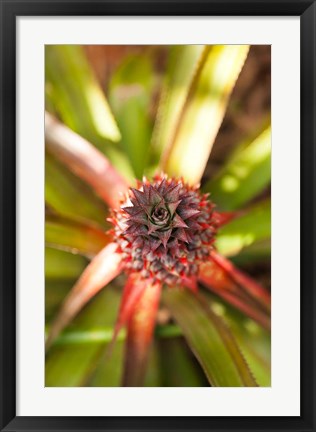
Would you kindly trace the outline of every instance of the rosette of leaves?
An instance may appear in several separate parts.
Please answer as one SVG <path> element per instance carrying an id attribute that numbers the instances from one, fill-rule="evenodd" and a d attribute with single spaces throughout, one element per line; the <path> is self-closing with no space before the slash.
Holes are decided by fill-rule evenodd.
<path id="1" fill-rule="evenodd" d="M 231 96 L 243 68 L 247 68 L 249 46 L 182 46 L 144 49 L 142 53 L 122 58 L 105 81 L 105 92 L 81 46 L 46 46 L 46 267 L 46 386 L 270 386 L 270 292 L 255 278 L 242 269 L 257 269 L 270 263 L 270 203 L 265 194 L 270 182 L 270 129 L 266 121 L 236 146 L 214 175 L 207 175 L 208 160 L 213 160 L 211 151 L 223 121 L 234 100 Z M 155 64 L 162 55 L 165 59 L 164 71 L 157 71 Z"/>

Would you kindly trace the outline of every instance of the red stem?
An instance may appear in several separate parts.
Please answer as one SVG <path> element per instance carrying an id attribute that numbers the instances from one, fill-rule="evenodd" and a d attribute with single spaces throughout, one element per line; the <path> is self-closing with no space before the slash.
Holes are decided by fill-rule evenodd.
<path id="1" fill-rule="evenodd" d="M 257 322 L 265 328 L 270 329 L 270 312 L 266 302 L 259 302 L 257 292 L 255 296 L 253 296 L 253 292 L 248 290 L 245 286 L 238 285 L 228 270 L 231 270 L 229 266 L 223 266 L 219 265 L 220 259 L 213 258 L 213 254 L 210 261 L 201 264 L 198 279 L 202 283 L 209 289 L 235 307 Z M 259 284 L 258 286 L 262 289 L 263 289 Z"/>
<path id="2" fill-rule="evenodd" d="M 257 300 L 270 312 L 271 306 L 271 297 L 269 292 L 254 280 L 238 269 L 228 260 L 214 251 L 211 252 L 211 257 L 214 262 L 225 271 L 228 276 L 236 283 L 245 289 L 251 296 Z"/>
<path id="3" fill-rule="evenodd" d="M 80 311 L 90 299 L 94 296 L 104 287 L 116 277 L 117 277 L 123 268 L 121 255 L 116 252 L 117 246 L 115 243 L 110 243 L 95 256 L 83 272 L 80 277 L 66 297 L 57 315 L 52 324 L 46 343 L 46 349 L 49 348 L 54 340 L 58 335 Z"/>
<path id="4" fill-rule="evenodd" d="M 138 274 L 131 274 L 128 278 L 124 288 L 119 311 L 114 331 L 113 340 L 114 343 L 118 334 L 121 329 L 128 321 L 134 309 L 145 289 L 148 282 L 144 280 L 141 280 Z"/>
<path id="5" fill-rule="evenodd" d="M 147 366 L 149 351 L 153 335 L 160 298 L 162 286 L 161 284 L 149 284 L 147 281 L 147 286 L 136 305 L 128 322 L 124 373 L 122 386 L 137 387 L 143 385 Z"/>
<path id="6" fill-rule="evenodd" d="M 218 226 L 219 227 L 220 227 L 228 223 L 236 218 L 241 216 L 244 212 L 240 211 L 222 212 L 220 212 L 214 211 L 213 216 Z"/>
<path id="7" fill-rule="evenodd" d="M 102 199 L 111 207 L 118 207 L 123 196 L 128 190 L 128 185 L 125 180 L 111 164 L 107 158 L 89 142 L 60 123 L 49 114 L 45 113 L 45 136 L 47 149 L 64 164 L 75 174 L 89 184 Z"/>

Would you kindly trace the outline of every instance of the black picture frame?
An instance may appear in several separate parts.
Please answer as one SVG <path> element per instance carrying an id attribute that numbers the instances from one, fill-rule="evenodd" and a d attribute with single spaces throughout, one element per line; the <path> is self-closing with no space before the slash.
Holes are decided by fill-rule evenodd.
<path id="1" fill-rule="evenodd" d="M 86 431 L 139 430 L 172 431 L 177 430 L 250 431 L 316 431 L 315 410 L 316 357 L 315 352 L 316 343 L 315 270 L 314 260 L 315 252 L 315 134 L 316 88 L 315 84 L 316 70 L 316 6 L 314 1 L 296 0 L 214 0 L 189 0 L 185 1 L 173 0 L 136 1 L 132 0 L 85 0 L 79 1 L 1 0 L 1 58 L 0 62 L 1 78 L 1 204 L 0 273 L 1 279 L 0 318 L 1 322 L 0 389 L 0 431 Z M 301 416 L 295 417 L 113 417 L 16 417 L 16 210 L 16 90 L 16 17 L 21 16 L 53 16 L 135 15 L 142 16 L 166 15 L 197 16 L 299 16 L 301 28 L 301 216 L 301 398 Z"/>

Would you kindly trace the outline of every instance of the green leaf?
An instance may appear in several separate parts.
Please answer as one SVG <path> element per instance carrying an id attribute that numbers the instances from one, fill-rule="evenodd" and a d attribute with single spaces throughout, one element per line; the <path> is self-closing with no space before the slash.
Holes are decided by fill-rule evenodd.
<path id="1" fill-rule="evenodd" d="M 154 80 L 153 81 L 154 73 L 151 61 L 149 56 L 142 55 L 128 56 L 113 75 L 109 87 L 109 97 L 114 113 L 122 134 L 122 146 L 127 154 L 137 178 L 142 178 L 148 155 L 148 149 L 151 135 L 152 123 L 150 117 L 150 109 Z"/>
<path id="2" fill-rule="evenodd" d="M 162 164 L 168 174 L 178 176 L 184 176 L 185 180 L 193 184 L 200 181 L 210 154 L 211 149 L 226 111 L 227 104 L 231 93 L 247 55 L 249 47 L 245 45 L 218 45 L 214 46 L 205 46 L 196 71 L 192 79 L 189 92 L 186 99 L 175 131 L 169 145 L 165 150 L 162 159 Z"/>
<path id="3" fill-rule="evenodd" d="M 249 264 L 253 264 L 257 262 L 271 262 L 271 238 L 265 240 L 259 241 L 249 246 L 244 248 L 239 254 L 230 258 L 232 262 L 238 266 L 245 266 Z"/>
<path id="4" fill-rule="evenodd" d="M 203 188 L 206 192 L 210 192 L 212 199 L 218 206 L 221 210 L 232 210 L 240 208 L 247 202 L 253 198 L 269 185 L 271 178 L 271 129 L 269 126 L 257 136 L 255 140 L 241 144 L 215 178 L 209 181 Z"/>
<path id="5" fill-rule="evenodd" d="M 189 345 L 203 368 L 206 375 L 212 386 L 232 387 L 247 386 L 256 386 L 256 383 L 243 357 L 240 352 L 235 340 L 226 326 L 220 318 L 214 314 L 201 298 L 186 289 L 174 289 L 165 290 L 163 298 L 165 303 L 180 326 Z"/>
<path id="6" fill-rule="evenodd" d="M 146 373 L 144 381 L 144 387 L 161 387 L 161 378 L 160 367 L 158 347 L 157 343 L 154 339 L 152 346 L 150 348 L 148 356 L 147 364 Z"/>
<path id="7" fill-rule="evenodd" d="M 105 96 L 86 58 L 82 49 L 79 45 L 45 45 L 46 96 L 49 101 L 57 110 L 65 124 L 78 133 L 90 141 L 102 148 L 106 144 L 106 140 L 116 141 L 120 141 L 120 133 L 117 126 Z"/>
<path id="8" fill-rule="evenodd" d="M 105 349 L 99 361 L 96 369 L 88 383 L 88 386 L 93 387 L 116 387 L 120 386 L 121 382 L 121 378 L 123 370 L 124 348 L 122 341 L 117 341 L 113 347 L 109 351 Z M 111 334 L 113 334 L 113 329 L 111 329 Z"/>
<path id="9" fill-rule="evenodd" d="M 81 179 L 73 174 L 54 158 L 50 155 L 46 153 L 45 160 L 45 200 L 48 205 L 59 213 L 76 219 L 91 220 L 108 229 L 110 225 L 105 221 L 108 213 L 106 206 Z"/>
<path id="10" fill-rule="evenodd" d="M 270 386 L 270 375 L 271 349 L 270 333 L 259 326 L 252 320 L 245 317 L 227 304 L 220 301 L 213 295 L 205 292 L 204 295 L 211 298 L 210 306 L 215 314 L 220 316 L 228 326 L 237 340 L 239 346 L 260 386 Z M 183 335 L 180 328 L 173 325 L 165 325 L 156 327 L 155 337 L 160 338 L 155 342 L 159 344 L 160 368 L 163 386 L 172 387 L 184 386 L 189 387 L 198 387 L 207 385 L 189 351 L 179 336 Z M 56 340 L 54 346 L 63 345 L 70 347 L 78 345 L 82 347 L 86 344 L 98 344 L 102 343 L 109 344 L 113 336 L 113 326 L 84 330 L 68 330 L 62 333 Z M 116 367 L 122 372 L 122 363 L 112 364 L 112 358 L 116 358 L 121 355 L 125 338 L 125 332 L 121 331 L 113 348 L 113 353 L 110 357 L 105 351 L 90 385 L 101 386 L 111 386 L 112 378 L 109 368 Z"/>
<path id="11" fill-rule="evenodd" d="M 271 334 L 253 321 L 234 309 L 229 305 L 215 299 L 214 295 L 212 295 L 205 293 L 210 299 L 210 306 L 215 314 L 222 318 L 230 329 L 236 339 L 241 350 L 245 358 L 248 363 L 255 378 L 259 385 L 266 387 L 271 385 Z"/>
<path id="12" fill-rule="evenodd" d="M 45 247 L 45 279 L 59 279 L 63 280 L 76 279 L 81 273 L 87 265 L 87 261 L 84 257 L 48 247 Z"/>
<path id="13" fill-rule="evenodd" d="M 108 235 L 103 231 L 97 228 L 93 225 L 73 220 L 65 217 L 54 215 L 46 215 L 45 232 L 45 237 L 46 245 L 58 249 L 64 250 L 69 252 L 78 253 L 88 257 L 91 257 L 98 253 L 109 241 Z"/>
<path id="14" fill-rule="evenodd" d="M 74 281 L 73 279 L 62 279 L 46 278 L 45 281 L 45 322 L 48 326 L 54 316 L 63 300 L 70 290 L 73 285 Z"/>
<path id="15" fill-rule="evenodd" d="M 113 146 L 107 149 L 106 154 L 112 164 L 118 171 L 127 182 L 129 185 L 133 186 L 135 183 L 135 175 L 133 169 L 129 160 L 127 156 L 123 150 Z"/>
<path id="16" fill-rule="evenodd" d="M 191 82 L 204 49 L 204 45 L 184 45 L 180 46 L 174 46 L 170 47 L 167 68 L 160 98 L 158 110 L 152 138 L 152 146 L 157 158 L 159 158 L 164 150 L 169 147 L 176 129 L 181 113 L 190 89 Z"/>
<path id="17" fill-rule="evenodd" d="M 226 256 L 233 256 L 239 254 L 243 249 L 265 240 L 269 240 L 271 236 L 271 202 L 269 199 L 250 208 L 246 213 L 223 226 L 219 230 L 216 239 L 216 247 L 220 253 Z"/>
<path id="18" fill-rule="evenodd" d="M 95 369 L 99 358 L 102 353 L 102 344 L 97 345 L 90 345 L 71 347 L 55 347 L 49 355 L 46 362 L 45 373 L 45 387 L 77 387 L 84 386 L 89 376 L 91 369 Z"/>
<path id="19" fill-rule="evenodd" d="M 127 158 L 120 147 L 118 142 L 114 147 L 111 142 L 121 140 L 121 135 L 102 89 L 97 80 L 81 47 L 74 45 L 46 45 L 45 54 L 45 64 L 46 80 L 45 84 L 46 102 L 46 109 L 56 116 L 60 117 L 65 125 L 89 141 L 108 157 L 111 162 L 126 180 L 133 181 L 133 171 Z"/>
<path id="20" fill-rule="evenodd" d="M 88 386 L 105 387 L 121 386 L 121 378 L 123 370 L 124 347 L 122 342 L 118 340 L 110 351 L 111 352 L 105 351 L 101 358 L 98 366 Z M 158 353 L 157 348 L 154 344 L 150 350 L 149 354 L 146 377 L 145 376 L 144 387 L 161 387 Z"/>
<path id="21" fill-rule="evenodd" d="M 242 328 L 235 329 L 232 330 L 241 349 L 249 365 L 258 384 L 263 387 L 271 387 L 270 351 L 271 347 L 270 335 L 254 322 L 248 321 L 250 322 L 244 324 Z"/>
<path id="22" fill-rule="evenodd" d="M 93 344 L 59 345 L 55 345 L 48 353 L 46 358 L 45 377 L 45 387 L 67 387 L 82 386 L 86 385 L 91 375 L 98 365 L 100 357 L 106 348 L 106 344 L 101 342 Z M 79 315 L 71 327 L 77 331 L 93 331 L 93 329 L 111 325 L 113 326 L 119 302 L 119 292 L 109 288 L 99 293 Z M 112 361 L 118 362 L 118 357 Z M 110 359 L 105 361 L 111 361 L 111 357 Z"/>
<path id="23" fill-rule="evenodd" d="M 196 360 L 192 355 L 181 338 L 173 338 L 171 339 L 163 339 L 159 340 L 159 350 L 161 366 L 162 384 L 165 387 L 199 387 L 209 385 L 201 373 L 198 366 L 196 364 Z"/>

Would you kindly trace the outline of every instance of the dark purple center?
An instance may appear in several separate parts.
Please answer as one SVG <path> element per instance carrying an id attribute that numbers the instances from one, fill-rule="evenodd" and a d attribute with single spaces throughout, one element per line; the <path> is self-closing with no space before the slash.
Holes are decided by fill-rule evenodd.
<path id="1" fill-rule="evenodd" d="M 156 207 L 153 211 L 151 216 L 153 223 L 157 224 L 158 225 L 164 225 L 168 223 L 170 218 L 170 215 L 167 209 L 163 207 Z"/>

